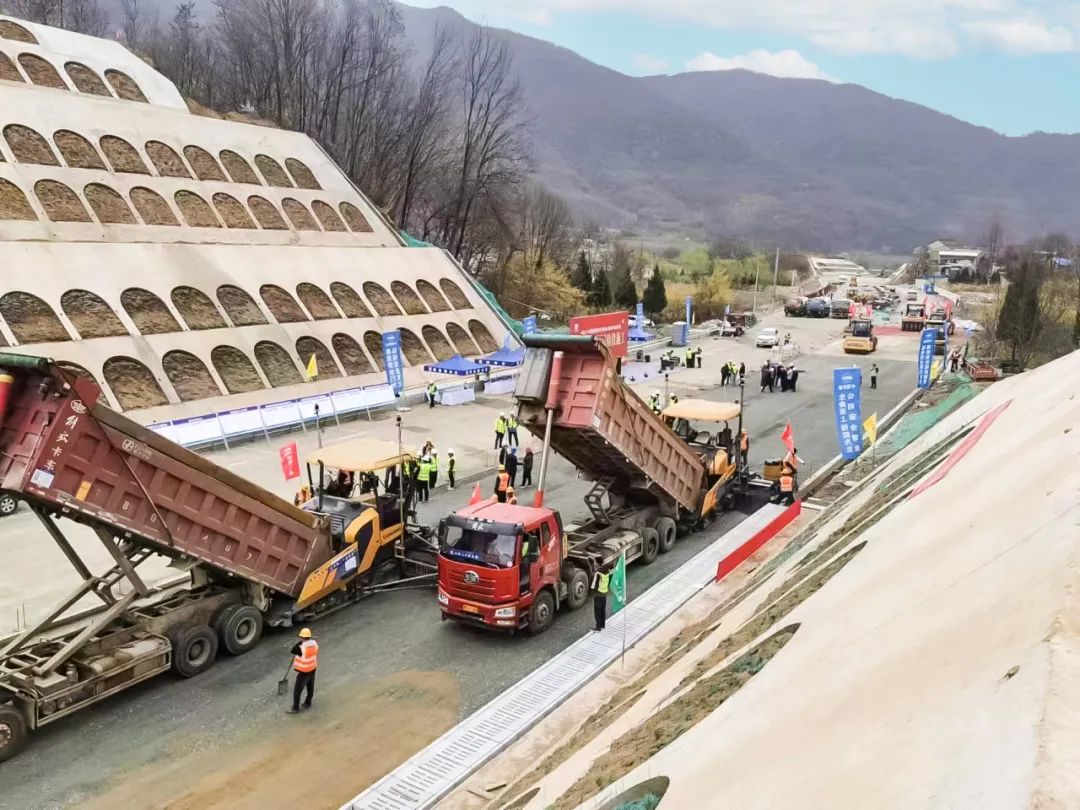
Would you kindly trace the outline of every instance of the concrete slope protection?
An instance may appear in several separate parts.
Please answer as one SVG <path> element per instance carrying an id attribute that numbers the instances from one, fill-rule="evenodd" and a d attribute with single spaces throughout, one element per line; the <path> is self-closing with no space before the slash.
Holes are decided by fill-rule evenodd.
<path id="1" fill-rule="evenodd" d="M 739 685 L 719 707 L 669 735 L 670 741 L 600 793 L 573 783 L 584 774 L 596 779 L 611 755 L 631 756 L 635 730 L 663 718 L 662 706 L 625 724 L 547 778 L 537 799 L 519 806 L 597 807 L 640 783 L 664 776 L 662 806 L 882 808 L 1080 806 L 1080 770 L 1076 768 L 1077 702 L 1080 697 L 1080 631 L 1075 602 L 1080 556 L 1079 398 L 1080 352 L 1040 368 L 996 384 L 958 408 L 868 476 L 855 496 L 815 525 L 816 539 L 787 570 L 832 570 L 828 585 L 775 618 L 752 644 L 777 639 L 767 661 L 738 648 L 730 659 L 715 655 L 674 685 L 673 700 L 690 699 L 706 678 L 738 677 Z"/>

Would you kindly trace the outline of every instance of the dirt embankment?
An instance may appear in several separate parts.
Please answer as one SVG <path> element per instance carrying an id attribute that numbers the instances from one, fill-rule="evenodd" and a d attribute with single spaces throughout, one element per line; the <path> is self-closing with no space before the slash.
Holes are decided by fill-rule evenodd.
<path id="1" fill-rule="evenodd" d="M 154 764 L 126 776 L 122 782 L 81 806 L 84 810 L 114 810 L 125 806 L 158 810 L 262 810 L 266 808 L 293 807 L 313 810 L 338 807 L 450 728 L 457 720 L 459 696 L 453 677 L 445 673 L 411 671 L 384 678 L 350 691 L 340 686 L 316 696 L 316 709 L 292 718 L 282 712 L 267 720 L 266 732 L 240 744 L 228 745 L 215 740 L 194 754 Z"/>

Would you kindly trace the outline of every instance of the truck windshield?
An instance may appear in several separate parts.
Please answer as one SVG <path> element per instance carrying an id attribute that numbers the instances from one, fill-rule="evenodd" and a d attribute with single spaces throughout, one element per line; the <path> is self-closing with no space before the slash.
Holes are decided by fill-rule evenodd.
<path id="1" fill-rule="evenodd" d="M 444 550 L 448 557 L 482 564 L 497 568 L 512 568 L 517 561 L 517 536 L 449 526 L 444 539 Z"/>

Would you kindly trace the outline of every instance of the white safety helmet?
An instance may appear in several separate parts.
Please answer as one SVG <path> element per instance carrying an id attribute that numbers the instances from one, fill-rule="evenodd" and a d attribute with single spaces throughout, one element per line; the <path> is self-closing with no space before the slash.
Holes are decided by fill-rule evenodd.
<path id="1" fill-rule="evenodd" d="M 452 449 L 450 449 L 447 451 L 449 455 L 453 455 L 454 454 L 454 450 Z"/>

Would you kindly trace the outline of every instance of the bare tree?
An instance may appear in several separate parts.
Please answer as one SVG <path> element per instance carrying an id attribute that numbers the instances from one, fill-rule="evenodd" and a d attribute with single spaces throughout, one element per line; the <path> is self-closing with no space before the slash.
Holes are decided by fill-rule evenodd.
<path id="1" fill-rule="evenodd" d="M 566 201 L 539 185 L 530 185 L 522 195 L 517 206 L 521 213 L 521 240 L 524 245 L 528 260 L 538 267 L 546 261 L 550 261 L 558 265 L 565 264 L 573 246 L 571 234 L 572 220 Z"/>
<path id="2" fill-rule="evenodd" d="M 999 216 L 996 212 L 992 218 L 987 234 L 984 240 L 984 246 L 988 261 L 984 279 L 988 281 L 992 274 L 1004 240 L 1004 230 Z"/>

